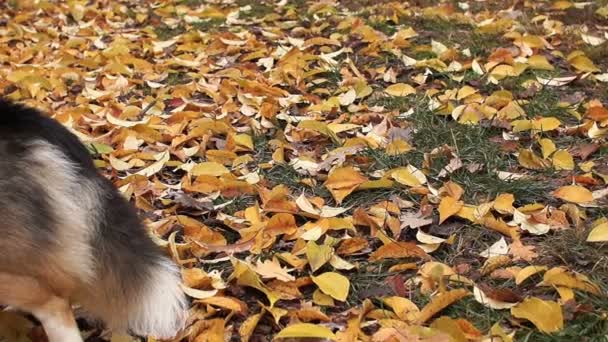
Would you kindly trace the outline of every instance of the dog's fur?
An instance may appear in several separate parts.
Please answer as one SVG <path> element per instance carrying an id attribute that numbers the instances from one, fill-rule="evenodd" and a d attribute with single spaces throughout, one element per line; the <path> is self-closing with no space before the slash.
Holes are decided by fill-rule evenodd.
<path id="1" fill-rule="evenodd" d="M 97 172 L 87 150 L 78 138 L 57 122 L 35 110 L 0 99 L 0 211 L 0 303 L 29 311 L 41 321 L 51 341 L 81 341 L 68 303 L 78 303 L 94 317 L 103 321 L 111 329 L 164 338 L 173 337 L 183 326 L 186 316 L 186 299 L 180 287 L 178 269 L 149 238 L 133 207 L 127 202 L 108 180 Z"/>

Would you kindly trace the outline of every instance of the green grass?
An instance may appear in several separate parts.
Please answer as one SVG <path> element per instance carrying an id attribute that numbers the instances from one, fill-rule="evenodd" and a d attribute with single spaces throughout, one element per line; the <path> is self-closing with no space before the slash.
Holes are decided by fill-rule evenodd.
<path id="1" fill-rule="evenodd" d="M 270 14 L 274 13 L 274 7 L 261 1 L 243 0 L 238 0 L 237 3 L 240 7 L 251 6 L 251 9 L 247 11 L 240 11 L 239 17 L 243 19 L 255 19 L 255 18 L 259 19 L 264 17 Z"/>
<path id="2" fill-rule="evenodd" d="M 226 22 L 225 18 L 211 18 L 204 20 L 193 23 L 192 26 L 195 29 L 205 32 L 214 32 L 219 30 Z"/>
<path id="3" fill-rule="evenodd" d="M 468 296 L 458 301 L 444 310 L 439 316 L 448 316 L 454 319 L 460 318 L 464 318 L 470 321 L 474 326 L 482 331 L 488 331 L 497 322 L 507 319 L 510 315 L 509 310 L 493 310 L 477 302 L 473 296 Z"/>
<path id="4" fill-rule="evenodd" d="M 589 228 L 578 232 L 575 228 L 554 232 L 550 238 L 543 238 L 538 241 L 539 249 L 541 254 L 548 258 L 556 265 L 560 264 L 565 265 L 571 269 L 579 271 L 584 274 L 591 274 L 602 283 L 608 283 L 608 244 L 604 243 L 595 243 L 585 242 L 589 232 Z"/>
<path id="5" fill-rule="evenodd" d="M 567 111 L 568 107 L 559 106 L 560 98 L 560 94 L 556 91 L 549 87 L 545 87 L 528 100 L 530 101 L 522 106 L 522 107 L 530 119 L 538 116 L 545 117 L 555 117 L 563 121 L 573 123 L 577 121 L 575 117 Z"/>
<path id="6" fill-rule="evenodd" d="M 178 71 L 180 72 L 170 72 L 165 81 L 168 86 L 172 86 L 189 83 L 192 80 L 189 75 L 185 72 L 184 72 Z"/>
<path id="7" fill-rule="evenodd" d="M 154 31 L 160 41 L 168 40 L 176 36 L 185 32 L 186 31 L 185 27 L 184 27 L 180 25 L 173 28 L 168 26 L 164 24 L 161 24 L 161 25 L 155 28 L 154 27 Z"/>
<path id="8" fill-rule="evenodd" d="M 368 24 L 373 28 L 378 31 L 382 32 L 388 36 L 390 36 L 397 32 L 397 27 L 391 22 L 387 20 L 377 19 L 373 19 L 375 20 L 370 20 Z"/>
<path id="9" fill-rule="evenodd" d="M 219 197 L 213 200 L 213 203 L 215 206 L 220 205 L 225 205 L 218 211 L 231 215 L 239 211 L 244 210 L 249 207 L 254 205 L 257 199 L 257 196 L 244 194 L 233 198 L 229 198 Z"/>

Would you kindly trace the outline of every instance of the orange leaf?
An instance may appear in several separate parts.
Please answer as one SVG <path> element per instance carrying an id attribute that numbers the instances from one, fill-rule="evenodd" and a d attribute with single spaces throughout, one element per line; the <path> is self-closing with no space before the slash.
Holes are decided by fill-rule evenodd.
<path id="1" fill-rule="evenodd" d="M 413 242 L 392 242 L 382 246 L 375 251 L 371 254 L 369 260 L 372 261 L 376 261 L 384 259 L 394 259 L 410 257 L 415 257 L 419 258 L 426 259 L 430 258 L 426 252 L 419 247 Z"/>

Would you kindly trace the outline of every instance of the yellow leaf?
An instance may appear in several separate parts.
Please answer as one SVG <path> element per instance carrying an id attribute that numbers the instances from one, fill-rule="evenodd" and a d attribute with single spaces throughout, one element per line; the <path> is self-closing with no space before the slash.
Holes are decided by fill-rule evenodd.
<path id="1" fill-rule="evenodd" d="M 541 144 L 542 155 L 543 153 L 543 158 L 548 158 L 556 149 L 556 147 L 552 140 L 547 138 L 544 138 L 539 141 L 540 146 Z"/>
<path id="2" fill-rule="evenodd" d="M 545 266 L 539 266 L 531 265 L 524 268 L 518 272 L 515 279 L 515 283 L 518 285 L 522 283 L 528 278 L 533 275 L 540 272 L 546 271 L 548 268 Z"/>
<path id="3" fill-rule="evenodd" d="M 244 150 L 251 151 L 254 149 L 253 141 L 251 136 L 246 134 L 237 134 L 233 136 L 235 143 L 240 147 L 244 149 Z"/>
<path id="4" fill-rule="evenodd" d="M 188 287 L 184 285 L 182 285 L 182 290 L 189 296 L 196 299 L 203 299 L 211 297 L 217 294 L 218 290 L 217 289 L 211 290 L 201 290 Z"/>
<path id="5" fill-rule="evenodd" d="M 520 149 L 519 153 L 518 158 L 519 163 L 524 167 L 530 169 L 538 170 L 539 169 L 543 169 L 547 167 L 547 162 L 542 159 L 538 156 L 532 151 L 528 149 Z"/>
<path id="6" fill-rule="evenodd" d="M 324 184 L 330 192 L 338 204 L 340 204 L 344 198 L 354 191 L 358 186 L 368 180 L 368 179 L 352 167 L 342 167 L 334 170 L 328 177 Z"/>
<path id="7" fill-rule="evenodd" d="M 191 170 L 192 176 L 201 176 L 203 175 L 216 177 L 221 176 L 230 172 L 226 167 L 219 163 L 215 162 L 203 162 L 194 166 Z"/>
<path id="8" fill-rule="evenodd" d="M 569 59 L 568 58 L 568 62 L 575 68 L 579 71 L 584 72 L 599 72 L 600 70 L 589 58 L 583 55 L 579 55 Z"/>
<path id="9" fill-rule="evenodd" d="M 281 298 L 279 294 L 272 291 L 266 287 L 259 278 L 259 277 L 251 268 L 248 264 L 232 257 L 231 261 L 233 264 L 234 270 L 231 276 L 237 279 L 237 285 L 243 286 L 247 286 L 252 287 L 264 293 L 267 297 L 269 301 L 271 308 L 275 302 Z"/>
<path id="10" fill-rule="evenodd" d="M 532 129 L 545 132 L 550 131 L 557 129 L 560 125 L 561 123 L 557 118 L 551 117 L 542 117 L 544 118 L 540 118 L 532 120 Z"/>
<path id="11" fill-rule="evenodd" d="M 134 165 L 133 164 L 133 158 L 130 162 L 126 162 L 111 155 L 109 157 L 109 161 L 112 168 L 118 171 L 123 171 L 131 169 Z"/>
<path id="12" fill-rule="evenodd" d="M 589 234 L 586 241 L 591 242 L 603 242 L 608 241 L 608 222 L 604 222 L 594 227 Z"/>
<path id="13" fill-rule="evenodd" d="M 344 276 L 338 273 L 332 272 L 326 272 L 316 277 L 311 275 L 312 280 L 319 288 L 322 292 L 328 295 L 337 300 L 341 301 L 345 301 L 348 296 L 350 284 L 349 280 Z"/>
<path id="14" fill-rule="evenodd" d="M 321 290 L 317 289 L 313 293 L 312 297 L 313 301 L 316 305 L 324 306 L 328 306 L 332 307 L 335 306 L 334 300 L 331 296 L 324 294 Z"/>
<path id="15" fill-rule="evenodd" d="M 405 96 L 416 93 L 416 90 L 411 86 L 407 84 L 402 83 L 399 83 L 388 86 L 385 90 L 385 92 L 393 96 Z"/>
<path id="16" fill-rule="evenodd" d="M 543 300 L 533 297 L 526 299 L 521 303 L 511 308 L 511 313 L 514 317 L 526 319 L 533 323 L 541 332 L 550 333 L 560 331 L 563 327 L 563 316 L 561 306 L 556 302 Z"/>
<path id="17" fill-rule="evenodd" d="M 415 322 L 418 324 L 423 324 L 436 314 L 445 308 L 457 301 L 471 294 L 467 289 L 458 289 L 452 290 L 439 294 L 431 299 L 431 300 L 420 312 Z"/>
<path id="18" fill-rule="evenodd" d="M 442 316 L 432 322 L 431 327 L 432 328 L 445 333 L 451 338 L 450 341 L 455 342 L 466 342 L 468 341 L 464 331 L 463 330 L 458 321 L 454 319 L 447 316 Z"/>
<path id="19" fill-rule="evenodd" d="M 415 320 L 420 311 L 418 307 L 413 302 L 406 298 L 395 296 L 387 297 L 383 299 L 384 303 L 391 307 L 397 316 L 402 320 L 409 322 Z"/>
<path id="20" fill-rule="evenodd" d="M 456 97 L 457 100 L 461 100 L 474 94 L 478 92 L 478 90 L 470 86 L 465 86 L 458 90 Z"/>
<path id="21" fill-rule="evenodd" d="M 165 151 L 156 155 L 155 157 L 157 161 L 151 164 L 147 167 L 137 172 L 136 174 L 146 176 L 144 177 L 149 177 L 155 174 L 161 170 L 168 161 L 169 161 L 170 157 L 169 151 Z"/>
<path id="22" fill-rule="evenodd" d="M 511 122 L 513 128 L 513 132 L 516 133 L 529 130 L 532 128 L 532 124 L 531 120 L 515 120 Z"/>
<path id="23" fill-rule="evenodd" d="M 396 180 L 399 183 L 410 186 L 417 186 L 421 185 L 421 184 L 418 179 L 411 174 L 407 169 L 403 168 L 395 170 L 391 174 L 392 178 Z"/>
<path id="24" fill-rule="evenodd" d="M 195 330 L 196 336 L 193 340 L 193 342 L 217 342 L 224 341 L 225 329 L 225 320 L 222 318 L 211 319 L 201 320 L 199 325 L 197 325 L 197 329 Z"/>
<path id="25" fill-rule="evenodd" d="M 593 283 L 584 275 L 574 272 L 568 272 L 564 267 L 556 267 L 545 272 L 542 282 L 537 285 L 542 286 L 561 286 L 585 291 L 597 295 L 601 293 L 601 289 L 597 285 Z"/>
<path id="26" fill-rule="evenodd" d="M 263 314 L 264 313 L 258 313 L 249 317 L 243 322 L 239 328 L 239 334 L 242 342 L 248 342 Z"/>
<path id="27" fill-rule="evenodd" d="M 247 311 L 247 305 L 242 301 L 232 297 L 216 296 L 207 298 L 197 301 L 197 302 L 227 309 L 240 314 L 245 314 Z"/>
<path id="28" fill-rule="evenodd" d="M 573 170 L 574 168 L 574 161 L 572 156 L 568 151 L 561 149 L 555 152 L 552 158 L 554 168 L 557 170 Z"/>
<path id="29" fill-rule="evenodd" d="M 446 219 L 454 215 L 460 211 L 464 204 L 462 201 L 458 201 L 451 196 L 447 196 L 442 198 L 438 208 L 440 216 L 439 224 L 443 223 Z"/>
<path id="30" fill-rule="evenodd" d="M 426 177 L 423 172 L 411 165 L 409 165 L 405 168 L 400 168 L 396 169 L 391 172 L 391 177 L 400 183 L 409 186 L 418 186 L 426 183 Z"/>
<path id="31" fill-rule="evenodd" d="M 499 194 L 496 198 L 493 205 L 494 209 L 498 212 L 502 214 L 508 214 L 513 213 L 514 207 L 513 209 L 513 204 L 515 199 L 513 195 L 514 194 L 507 193 L 503 193 L 505 194 Z"/>
<path id="32" fill-rule="evenodd" d="M 325 244 L 321 245 L 317 245 L 314 241 L 309 241 L 306 248 L 306 255 L 312 270 L 314 272 L 320 268 L 326 263 L 330 260 L 333 254 L 333 248 Z"/>
<path id="33" fill-rule="evenodd" d="M 578 203 L 585 203 L 593 201 L 593 197 L 592 192 L 585 188 L 580 186 L 574 185 L 570 185 L 568 186 L 564 186 L 559 188 L 552 193 L 556 197 L 569 202 Z"/>
<path id="34" fill-rule="evenodd" d="M 402 154 L 408 152 L 412 150 L 412 146 L 408 143 L 405 141 L 400 139 L 396 139 L 390 143 L 386 146 L 386 151 L 387 155 L 391 155 L 392 156 Z"/>
<path id="35" fill-rule="evenodd" d="M 528 60 L 528 64 L 532 69 L 543 70 L 554 70 L 554 68 L 543 55 L 535 55 L 531 56 Z"/>
<path id="36" fill-rule="evenodd" d="M 273 339 L 282 338 L 316 338 L 336 340 L 335 334 L 328 328 L 323 326 L 307 323 L 298 323 L 286 327 L 277 334 Z"/>

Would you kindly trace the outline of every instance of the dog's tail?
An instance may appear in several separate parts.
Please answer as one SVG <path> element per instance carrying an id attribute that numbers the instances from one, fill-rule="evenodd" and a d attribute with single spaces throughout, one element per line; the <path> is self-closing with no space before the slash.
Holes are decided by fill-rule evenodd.
<path id="1" fill-rule="evenodd" d="M 105 321 L 110 329 L 126 331 L 143 336 L 149 335 L 162 339 L 174 337 L 184 326 L 187 316 L 187 300 L 182 290 L 179 269 L 148 236 L 133 209 L 120 194 L 110 186 L 102 186 L 103 216 L 98 219 L 99 225 L 92 244 L 94 261 L 97 267 L 97 279 L 90 284 L 78 300 L 86 310 Z"/>

